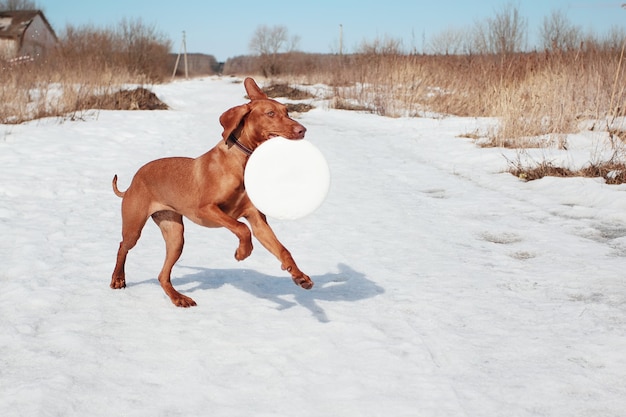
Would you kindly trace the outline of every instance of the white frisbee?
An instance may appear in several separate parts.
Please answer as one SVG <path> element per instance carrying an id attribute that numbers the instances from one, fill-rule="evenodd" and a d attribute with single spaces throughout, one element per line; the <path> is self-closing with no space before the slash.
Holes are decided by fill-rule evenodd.
<path id="1" fill-rule="evenodd" d="M 275 137 L 268 140 L 255 149 L 247 163 L 244 175 L 244 184 L 249 197 L 254 205 L 262 212 L 268 216 L 279 219 L 296 219 L 304 217 L 310 214 L 320 206 L 326 197 L 330 184 L 330 172 L 326 161 L 322 153 L 311 143 L 304 139 L 296 140 L 291 140 L 280 137 Z"/>

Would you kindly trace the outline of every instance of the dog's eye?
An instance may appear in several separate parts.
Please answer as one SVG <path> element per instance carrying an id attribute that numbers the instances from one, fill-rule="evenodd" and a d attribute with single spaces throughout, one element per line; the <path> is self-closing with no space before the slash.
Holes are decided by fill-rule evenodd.
<path id="1" fill-rule="evenodd" d="M 273 111 L 269 111 L 265 114 L 268 115 L 269 117 L 273 117 L 275 116 L 275 112 Z"/>

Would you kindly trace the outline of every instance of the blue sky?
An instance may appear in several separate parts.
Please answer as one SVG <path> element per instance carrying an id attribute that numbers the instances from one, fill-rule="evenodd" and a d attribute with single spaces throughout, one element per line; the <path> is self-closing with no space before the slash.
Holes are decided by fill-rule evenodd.
<path id="1" fill-rule="evenodd" d="M 387 36 L 402 40 L 403 46 L 421 51 L 425 41 L 448 28 L 469 28 L 476 22 L 492 16 L 510 2 L 509 0 L 431 0 L 427 1 L 369 0 L 293 1 L 272 0 L 223 0 L 219 1 L 197 0 L 164 1 L 160 0 L 40 0 L 36 2 L 41 6 L 54 29 L 59 33 L 68 23 L 77 26 L 92 24 L 98 27 L 116 26 L 122 19 L 141 19 L 143 23 L 155 26 L 173 41 L 173 51 L 178 53 L 185 30 L 188 51 L 212 54 L 221 62 L 232 56 L 250 53 L 248 45 L 254 31 L 260 25 L 285 25 L 290 35 L 300 36 L 299 49 L 306 52 L 337 53 L 339 42 L 339 26 L 343 28 L 344 51 L 352 51 L 364 40 L 371 40 Z M 513 2 L 528 21 L 529 42 L 536 38 L 541 22 L 554 10 L 563 10 L 571 22 L 597 34 L 603 34 L 613 25 L 620 25 L 626 28 L 626 9 L 619 7 L 626 0 L 614 2 L 609 1 L 522 0 Z"/>

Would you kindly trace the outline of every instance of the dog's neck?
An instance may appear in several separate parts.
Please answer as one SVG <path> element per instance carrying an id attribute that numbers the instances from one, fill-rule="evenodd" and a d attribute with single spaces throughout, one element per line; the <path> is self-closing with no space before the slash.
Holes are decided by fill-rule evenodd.
<path id="1" fill-rule="evenodd" d="M 253 149 L 250 149 L 238 141 L 238 139 L 231 133 L 228 137 L 226 142 L 228 146 L 229 150 L 233 145 L 246 155 L 249 156 L 253 153 Z"/>

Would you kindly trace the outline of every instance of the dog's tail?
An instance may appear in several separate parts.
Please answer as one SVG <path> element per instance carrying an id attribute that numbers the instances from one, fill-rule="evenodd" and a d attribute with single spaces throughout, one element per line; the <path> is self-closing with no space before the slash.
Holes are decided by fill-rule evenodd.
<path id="1" fill-rule="evenodd" d="M 118 197 L 123 198 L 125 194 L 125 192 L 122 192 L 118 189 L 117 184 L 117 175 L 114 175 L 112 182 L 113 191 Z"/>

